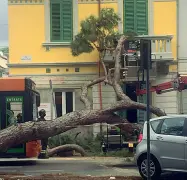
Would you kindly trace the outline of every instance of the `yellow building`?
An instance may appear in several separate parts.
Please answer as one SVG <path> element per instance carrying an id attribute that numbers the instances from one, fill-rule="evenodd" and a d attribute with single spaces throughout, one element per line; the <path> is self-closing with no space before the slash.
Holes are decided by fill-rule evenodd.
<path id="1" fill-rule="evenodd" d="M 9 70 L 10 76 L 27 76 L 32 78 L 36 83 L 39 90 L 40 90 L 42 103 L 51 103 L 50 82 L 51 79 L 55 93 L 57 111 L 57 115 L 60 116 L 74 110 L 78 110 L 84 108 L 79 99 L 81 85 L 87 81 L 98 77 L 99 70 L 98 69 L 98 55 L 96 51 L 91 54 L 84 54 L 78 57 L 73 57 L 71 54 L 71 50 L 69 46 L 73 38 L 78 32 L 80 22 L 91 14 L 98 15 L 98 6 L 96 1 L 58 0 L 10 0 L 8 8 L 9 24 L 9 41 L 10 47 Z M 103 105 L 107 104 L 106 101 L 107 97 L 102 99 L 102 93 L 99 93 L 100 88 L 97 84 L 92 90 L 95 94 L 94 101 L 94 109 L 102 108 Z M 117 11 L 117 5 L 116 1 L 106 1 L 107 3 L 101 3 L 101 7 L 114 7 Z M 104 87 L 102 90 L 110 91 L 109 88 Z M 94 96 L 93 93 L 90 92 L 90 96 Z"/>
<path id="2" fill-rule="evenodd" d="M 186 34 L 187 26 L 185 20 L 187 13 L 186 9 L 187 5 L 187 1 L 183 0 L 150 0 L 150 12 L 149 21 L 150 33 L 157 36 L 162 35 L 173 35 L 171 46 L 172 50 L 172 56 L 174 60 L 173 62 L 170 62 L 169 71 L 164 75 L 158 75 L 155 84 L 156 84 L 173 80 L 176 76 L 177 71 L 180 74 L 187 75 L 187 65 L 186 61 L 187 57 L 186 44 Z M 165 110 L 167 114 L 187 113 L 186 103 L 187 99 L 187 95 L 186 91 L 181 92 L 173 91 L 171 92 L 165 93 L 161 95 L 154 95 L 154 104 Z"/>
<path id="3" fill-rule="evenodd" d="M 85 82 L 98 77 L 99 70 L 98 65 L 98 55 L 96 51 L 90 54 L 83 54 L 77 57 L 72 56 L 69 46 L 74 36 L 78 33 L 80 26 L 80 22 L 90 15 L 98 15 L 100 8 L 114 8 L 122 20 L 119 24 L 119 31 L 122 33 L 126 31 L 135 31 L 140 36 L 136 38 L 147 38 L 152 40 L 153 66 L 153 70 L 151 70 L 151 81 L 153 84 L 168 78 L 168 64 L 172 62 L 177 57 L 176 42 L 177 42 L 176 35 L 176 2 L 167 0 L 163 1 L 159 0 L 84 0 L 8 0 L 9 32 L 9 70 L 10 76 L 24 76 L 31 77 L 37 83 L 37 87 L 41 94 L 42 103 L 51 103 L 52 99 L 49 80 L 51 80 L 54 89 L 58 116 L 74 110 L 78 110 L 84 108 L 79 99 L 81 85 Z M 89 94 L 93 99 L 93 108 L 96 109 L 102 108 L 116 100 L 115 94 L 113 90 L 110 86 L 105 85 L 100 86 L 98 84 L 91 89 Z M 143 102 L 146 98 L 136 97 L 129 93 L 134 91 L 135 83 L 137 80 L 137 73 L 138 67 L 131 61 L 128 72 L 127 81 L 132 83 L 127 83 L 124 89 L 131 98 Z M 132 117 L 132 121 L 143 120 L 144 116 L 141 111 L 129 111 L 124 114 L 128 119 Z M 105 58 L 105 63 L 112 63 L 112 54 L 108 53 Z M 157 104 L 157 96 L 153 94 L 153 104 Z M 177 71 L 173 64 L 170 69 L 172 71 Z M 54 115 L 52 106 L 49 111 L 51 111 L 51 116 Z"/>

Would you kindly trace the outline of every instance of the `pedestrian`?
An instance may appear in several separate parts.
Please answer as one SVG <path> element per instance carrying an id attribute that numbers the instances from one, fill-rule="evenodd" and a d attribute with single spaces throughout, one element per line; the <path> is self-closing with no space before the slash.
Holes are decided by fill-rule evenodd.
<path id="1" fill-rule="evenodd" d="M 17 118 L 17 123 L 21 123 L 22 121 L 22 113 L 18 113 Z"/>
<path id="2" fill-rule="evenodd" d="M 46 139 L 42 139 L 41 142 L 42 147 L 41 152 L 38 158 L 44 159 L 48 158 L 47 151 L 48 142 L 48 138 L 44 138 Z M 39 112 L 39 116 L 38 121 L 46 121 L 45 117 L 46 115 L 46 111 L 43 109 L 42 108 Z"/>
<path id="3" fill-rule="evenodd" d="M 102 151 L 105 156 L 106 156 L 107 150 L 107 145 L 104 140 L 103 138 L 101 145 L 102 143 Z"/>

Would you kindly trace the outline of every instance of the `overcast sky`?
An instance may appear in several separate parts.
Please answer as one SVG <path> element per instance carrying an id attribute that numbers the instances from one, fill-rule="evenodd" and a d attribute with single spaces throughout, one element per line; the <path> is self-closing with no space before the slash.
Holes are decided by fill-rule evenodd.
<path id="1" fill-rule="evenodd" d="M 0 0 L 0 46 L 7 46 L 8 44 L 8 7 L 7 3 L 8 5 L 8 0 Z"/>

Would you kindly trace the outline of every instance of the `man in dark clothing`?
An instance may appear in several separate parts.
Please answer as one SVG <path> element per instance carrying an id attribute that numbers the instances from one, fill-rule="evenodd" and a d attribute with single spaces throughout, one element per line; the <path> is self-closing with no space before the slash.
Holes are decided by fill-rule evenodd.
<path id="1" fill-rule="evenodd" d="M 40 154 L 38 158 L 48 158 L 47 153 L 48 138 L 43 139 L 41 141 L 42 149 Z M 46 111 L 43 109 L 42 108 L 39 112 L 39 116 L 38 121 L 46 121 L 45 117 L 46 115 Z"/>
<path id="2" fill-rule="evenodd" d="M 22 113 L 18 113 L 17 118 L 17 123 L 22 123 Z"/>

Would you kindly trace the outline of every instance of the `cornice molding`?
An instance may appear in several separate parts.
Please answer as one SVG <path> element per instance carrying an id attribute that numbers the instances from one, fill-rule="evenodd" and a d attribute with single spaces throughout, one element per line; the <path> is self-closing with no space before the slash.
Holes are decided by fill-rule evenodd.
<path id="1" fill-rule="evenodd" d="M 75 67 L 76 66 L 93 66 L 97 65 L 97 62 L 71 62 L 69 63 L 15 63 L 17 64 L 11 63 L 7 64 L 8 67 L 13 68 L 31 67 L 51 67 L 62 66 L 66 67 L 71 66 Z"/>
<path id="2" fill-rule="evenodd" d="M 24 4 L 29 5 L 33 5 L 44 4 L 44 0 L 8 0 L 8 5 L 24 5 L 22 4 L 26 5 Z"/>
<path id="3" fill-rule="evenodd" d="M 11 5 L 20 5 L 24 4 L 33 5 L 40 4 L 44 4 L 44 1 L 46 0 L 8 0 L 8 4 Z M 76 1 L 80 4 L 98 4 L 99 1 L 97 0 L 73 0 Z M 101 4 L 106 3 L 116 3 L 119 1 L 117 0 L 100 0 L 100 2 Z"/>

